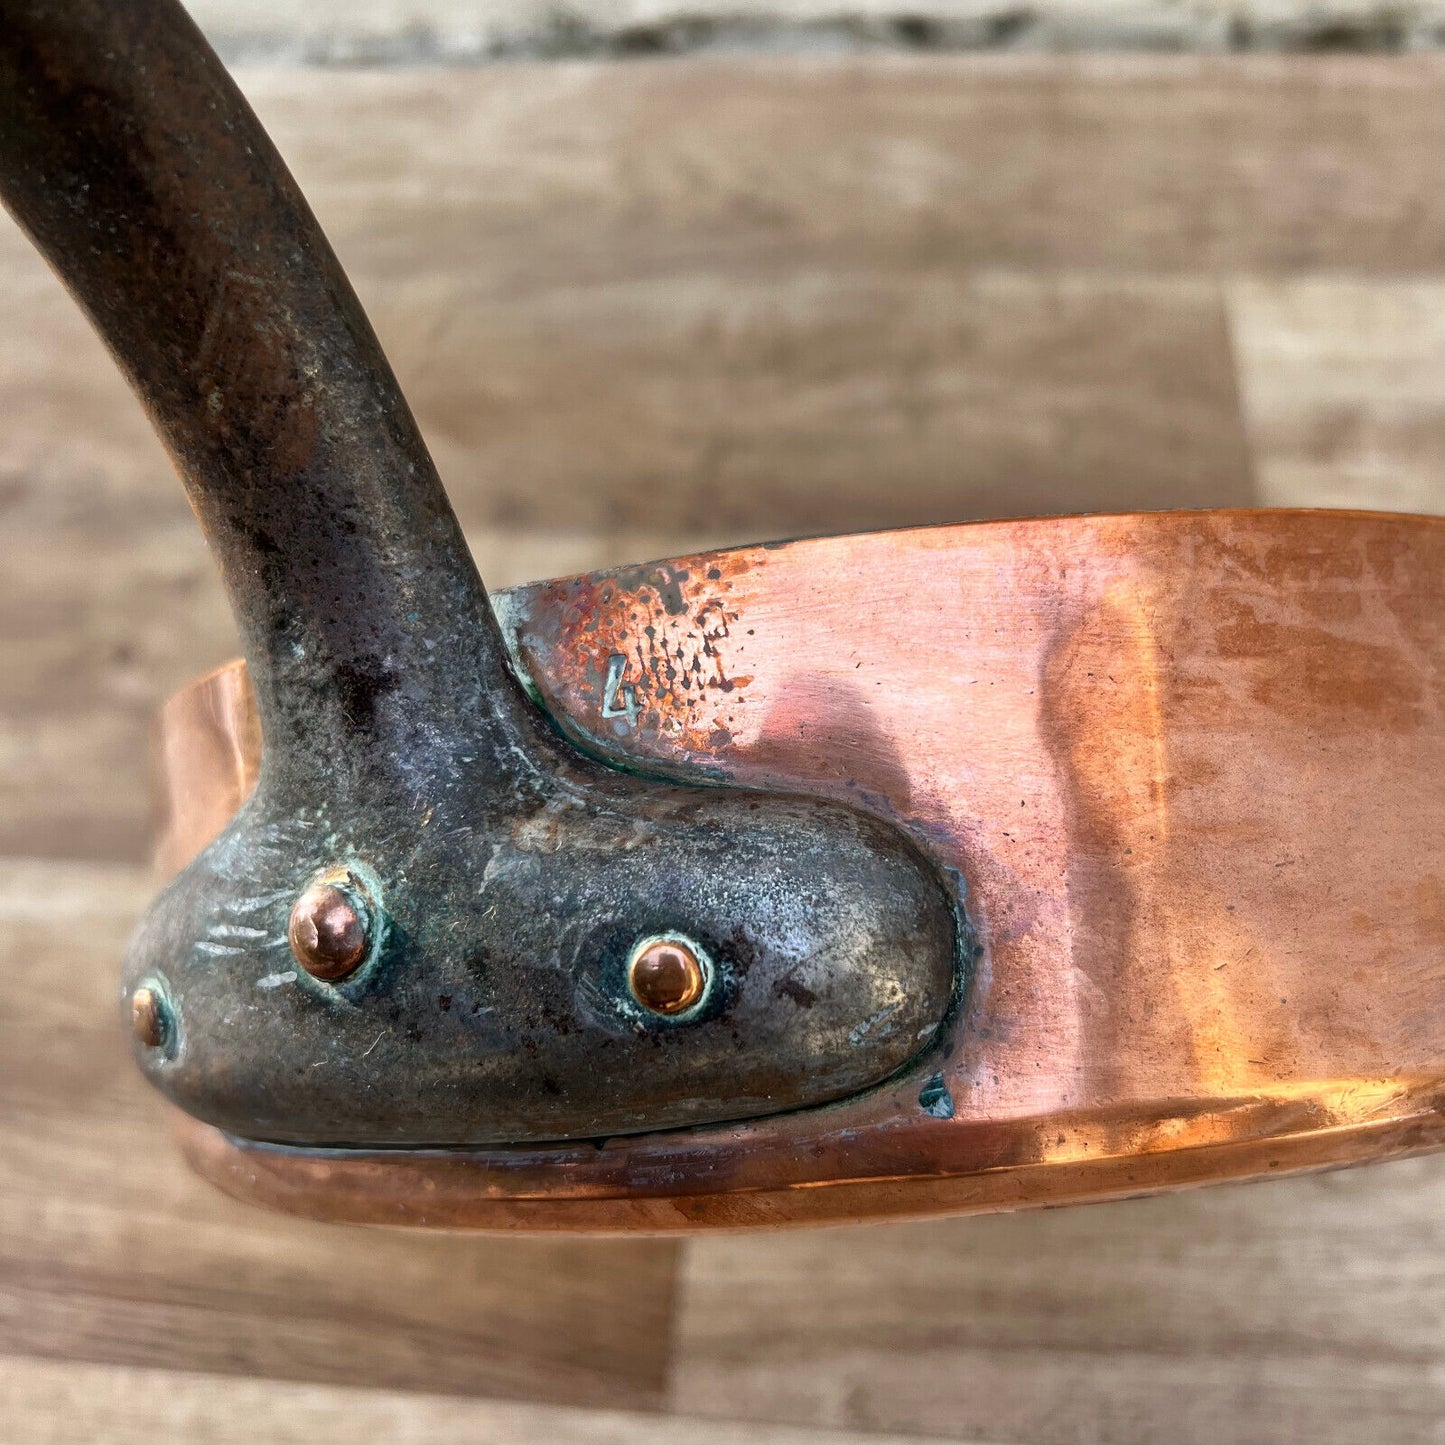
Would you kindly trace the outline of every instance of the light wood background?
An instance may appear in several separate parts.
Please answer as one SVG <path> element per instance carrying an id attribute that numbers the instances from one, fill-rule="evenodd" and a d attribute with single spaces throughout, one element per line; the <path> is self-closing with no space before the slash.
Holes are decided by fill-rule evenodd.
<path id="1" fill-rule="evenodd" d="M 322 217 L 391 354 L 492 584 L 757 537 L 1041 511 L 1265 502 L 1445 509 L 1445 58 L 868 58 L 518 64 L 471 71 L 243 70 L 240 77 Z M 1445 1160 L 1045 1214 L 688 1242 L 488 1239 L 352 1231 L 275 1218 L 221 1199 L 182 1170 L 115 1028 L 117 955 L 148 891 L 144 749 L 147 718 L 164 693 L 234 650 L 229 615 L 181 494 L 136 405 L 59 287 L 9 224 L 0 229 L 0 1218 L 0 1442 L 630 1442 L 801 1445 L 806 1441 L 1445 1442 Z"/>
<path id="2" fill-rule="evenodd" d="M 700 51 L 785 49 L 829 53 L 867 53 L 889 48 L 932 54 L 965 51 L 1023 52 L 1115 49 L 1206 52 L 1342 49 L 1385 51 L 1438 49 L 1445 45 L 1445 0 L 1028 0 L 742 0 L 306 0 L 185 0 L 188 7 L 227 62 L 274 60 L 320 64 L 470 63 L 505 57 L 564 58 L 686 54 Z"/>

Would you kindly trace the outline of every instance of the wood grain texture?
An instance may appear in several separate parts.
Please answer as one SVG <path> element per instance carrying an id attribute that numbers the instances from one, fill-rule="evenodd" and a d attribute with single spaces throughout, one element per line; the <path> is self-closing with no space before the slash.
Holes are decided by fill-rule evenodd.
<path id="1" fill-rule="evenodd" d="M 29 1445 L 150 1445 L 157 1441 L 186 1445 L 354 1445 L 359 1441 L 399 1445 L 682 1445 L 931 1445 L 922 1437 L 849 1433 L 602 1410 L 588 1410 L 448 1398 L 422 1394 L 244 1380 L 178 1371 L 94 1366 L 0 1357 L 0 1442 Z"/>
<path id="2" fill-rule="evenodd" d="M 1229 288 L 1232 327 L 1261 501 L 1268 505 L 1363 506 L 1402 511 L 1437 512 L 1445 508 L 1445 281 L 1433 278 L 1385 282 L 1345 276 L 1309 276 L 1296 278 L 1240 280 Z"/>
<path id="3" fill-rule="evenodd" d="M 841 49 L 926 51 L 1144 48 L 1211 52 L 1246 49 L 1425 49 L 1440 45 L 1445 13 L 1441 0 L 1398 0 L 1386 7 L 1364 0 L 1194 0 L 1186 6 L 1163 0 L 1035 0 L 1025 8 L 1004 0 L 596 0 L 563 8 L 548 0 L 315 0 L 300 9 L 281 0 L 189 0 L 188 7 L 226 59 L 258 57 L 328 63 L 480 62 L 515 55 L 674 54 L 723 47 L 804 54 Z"/>
<path id="4" fill-rule="evenodd" d="M 1411 1445 L 1445 1439 L 1445 1160 L 1428 1160 L 1046 1214 L 690 1242 L 681 1293 L 673 1406 L 735 1418 L 806 1421 L 841 1428 L 930 1432 L 1036 1444 L 1102 1440 L 1353 1445 L 1367 1439 Z"/>
<path id="5" fill-rule="evenodd" d="M 6 1007 L 0 1015 L 0 1353 L 327 1382 L 538 1399 L 575 1405 L 656 1407 L 665 1385 L 675 1248 L 659 1241 L 489 1241 L 338 1229 L 282 1220 L 234 1205 L 188 1174 L 169 1143 L 167 1114 L 134 1073 L 117 1020 L 116 980 L 120 947 L 152 883 L 137 870 L 5 860 L 0 876 L 0 972 L 6 979 Z"/>
<path id="6" fill-rule="evenodd" d="M 481 73 L 242 73 L 379 324 L 490 580 L 499 585 L 773 534 L 1024 511 L 1251 499 L 1321 501 L 1445 508 L 1437 300 L 1445 280 L 1445 64 L 1438 59 L 1183 60 L 1034 58 L 503 66 Z M 653 1246 L 418 1239 L 299 1225 L 231 1206 L 183 1173 L 111 1024 L 117 952 L 149 885 L 139 868 L 40 866 L 6 859 L 0 917 L 0 1225 L 0 1442 L 274 1439 L 303 1419 L 308 1439 L 573 1439 L 770 1440 L 760 1425 L 703 1427 L 552 1413 L 469 1414 L 471 1403 L 349 1393 L 356 1382 L 795 1423 L 1019 1440 L 1442 1440 L 1445 1178 L 1432 1162 L 1069 1214 L 714 1243 L 690 1257 L 675 1376 L 666 1377 L 669 1265 Z M 234 650 L 230 618 L 177 483 L 107 357 L 8 222 L 0 245 L 0 852 L 138 862 L 145 850 L 144 733 L 159 697 Z"/>

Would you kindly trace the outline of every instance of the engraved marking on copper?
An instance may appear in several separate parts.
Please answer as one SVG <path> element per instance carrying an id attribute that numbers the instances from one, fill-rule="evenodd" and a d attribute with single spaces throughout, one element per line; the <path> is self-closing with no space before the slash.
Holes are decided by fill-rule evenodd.
<path id="1" fill-rule="evenodd" d="M 609 658 L 602 705 L 602 717 L 609 719 L 625 716 L 630 724 L 634 724 L 639 710 L 634 684 L 622 682 L 628 660 L 623 653 L 612 653 Z M 617 704 L 620 695 L 621 707 Z"/>

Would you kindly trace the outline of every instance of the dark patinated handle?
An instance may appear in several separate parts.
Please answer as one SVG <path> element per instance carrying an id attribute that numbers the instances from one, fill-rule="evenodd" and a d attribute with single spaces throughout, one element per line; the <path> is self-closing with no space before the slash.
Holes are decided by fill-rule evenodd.
<path id="1" fill-rule="evenodd" d="M 521 705 L 465 543 L 409 409 L 348 281 L 286 168 L 219 61 L 178 4 L 114 0 L 8 1 L 0 12 L 0 181 L 6 203 L 90 316 L 144 403 L 173 458 L 226 580 L 271 747 L 333 759 L 363 733 L 372 745 L 424 751 L 474 713 L 479 693 L 503 714 Z"/>
<path id="2" fill-rule="evenodd" d="M 610 771 L 564 744 L 516 682 L 479 578 L 410 412 L 350 287 L 290 176 L 220 63 L 175 0 L 8 0 L 0 10 L 0 193 L 88 313 L 138 392 L 173 456 L 220 565 L 240 626 L 266 743 L 260 786 L 235 823 L 155 903 L 132 945 L 125 986 L 143 1068 L 183 1108 L 246 1137 L 323 1144 L 464 1144 L 596 1135 L 744 1117 L 837 1098 L 888 1076 L 929 1043 L 956 994 L 957 908 L 926 859 L 880 821 L 820 802 L 649 782 Z"/>

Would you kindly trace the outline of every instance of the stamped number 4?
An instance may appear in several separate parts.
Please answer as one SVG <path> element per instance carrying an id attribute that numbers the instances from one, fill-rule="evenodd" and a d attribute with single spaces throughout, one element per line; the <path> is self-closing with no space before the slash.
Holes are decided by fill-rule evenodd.
<path id="1" fill-rule="evenodd" d="M 610 719 L 625 716 L 630 724 L 634 724 L 639 710 L 634 685 L 622 681 L 626 666 L 626 656 L 614 653 L 609 658 L 602 705 L 602 717 Z"/>

